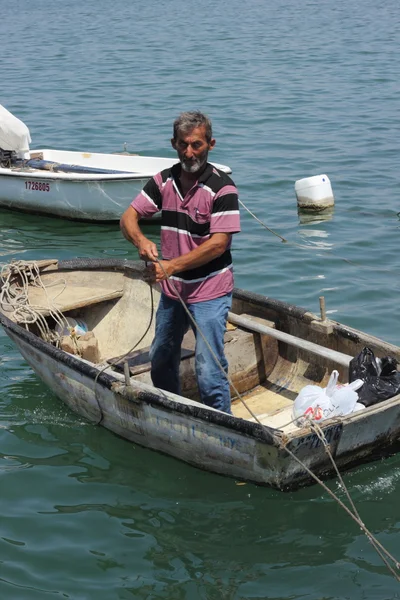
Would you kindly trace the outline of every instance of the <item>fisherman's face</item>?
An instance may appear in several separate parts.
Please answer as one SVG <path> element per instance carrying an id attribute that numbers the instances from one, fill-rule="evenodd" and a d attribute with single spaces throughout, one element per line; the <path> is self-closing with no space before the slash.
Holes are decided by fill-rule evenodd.
<path id="1" fill-rule="evenodd" d="M 206 129 L 204 125 L 196 128 L 187 133 L 180 133 L 177 138 L 171 140 L 172 145 L 178 154 L 183 170 L 189 173 L 196 173 L 200 171 L 207 161 L 208 157 L 208 153 L 212 150 L 215 144 L 215 139 L 211 139 L 209 143 L 206 138 Z"/>

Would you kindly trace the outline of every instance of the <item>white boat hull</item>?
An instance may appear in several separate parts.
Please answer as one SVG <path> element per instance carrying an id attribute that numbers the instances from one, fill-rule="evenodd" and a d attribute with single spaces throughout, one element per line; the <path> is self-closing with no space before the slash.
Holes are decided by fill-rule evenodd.
<path id="1" fill-rule="evenodd" d="M 118 220 L 129 205 L 132 200 L 142 189 L 148 179 L 135 179 L 100 181 L 68 181 L 61 179 L 51 179 L 42 175 L 38 176 L 20 177 L 7 176 L 0 173 L 0 207 L 37 214 L 44 214 L 74 220 L 106 222 Z"/>
<path id="2" fill-rule="evenodd" d="M 107 174 L 64 172 L 40 169 L 8 168 L 0 167 L 0 207 L 32 213 L 49 215 L 73 220 L 103 222 L 118 221 L 135 196 L 139 193 L 149 178 L 161 170 L 176 164 L 177 159 L 139 156 L 133 155 L 103 154 L 50 150 L 37 150 L 31 152 L 31 156 L 39 155 L 45 160 L 93 169 L 112 170 L 120 172 Z M 223 165 L 216 165 L 229 173 L 229 168 Z"/>

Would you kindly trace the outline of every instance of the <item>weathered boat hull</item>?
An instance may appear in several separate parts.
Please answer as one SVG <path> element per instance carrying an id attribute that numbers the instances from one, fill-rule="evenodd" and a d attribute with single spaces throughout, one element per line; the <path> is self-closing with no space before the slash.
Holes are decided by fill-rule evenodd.
<path id="1" fill-rule="evenodd" d="M 150 385 L 147 372 L 137 378 L 131 377 L 127 386 L 124 375 L 103 364 L 97 365 L 59 349 L 12 321 L 4 313 L 0 315 L 0 322 L 32 369 L 65 404 L 82 416 L 137 444 L 170 455 L 202 469 L 239 479 L 284 490 L 296 489 L 313 481 L 305 466 L 320 478 L 335 473 L 323 442 L 310 427 L 286 429 L 282 422 L 275 426 L 266 425 L 253 419 L 239 417 L 237 406 L 233 416 L 209 408 L 194 400 L 159 390 Z M 376 458 L 377 453 L 385 454 L 397 449 L 400 438 L 400 395 L 347 416 L 329 420 L 319 423 L 339 470 Z M 400 349 L 380 341 L 375 338 L 334 322 L 320 324 L 315 315 L 297 307 L 241 290 L 234 290 L 234 306 L 238 312 L 256 312 L 259 318 L 273 318 L 289 331 L 294 328 L 302 333 L 302 338 L 313 338 L 315 343 L 329 337 L 331 347 L 340 352 L 355 351 L 365 345 L 399 356 Z M 254 336 L 256 356 L 266 352 L 270 355 L 266 365 L 268 386 L 293 398 L 296 393 L 293 374 L 303 382 L 305 370 L 310 368 L 304 348 L 297 351 L 271 339 L 260 347 L 259 336 Z M 92 280 L 96 267 L 105 269 L 105 278 L 111 283 L 112 271 L 121 271 L 136 264 L 120 261 L 81 260 L 58 263 L 62 274 L 86 267 Z M 313 372 L 329 373 L 333 365 L 325 356 L 313 362 Z M 242 357 L 234 367 L 238 384 L 245 369 Z M 234 341 L 226 346 L 231 366 L 235 361 Z M 246 371 L 249 381 L 260 368 L 258 361 L 253 370 Z M 99 316 L 91 307 L 93 322 L 98 322 Z M 114 298 L 111 310 L 115 310 L 119 300 Z M 129 273 L 130 280 L 139 275 Z M 120 311 L 126 313 L 126 304 Z M 131 303 L 133 296 L 126 300 Z"/>
<path id="2" fill-rule="evenodd" d="M 122 376 L 101 374 L 95 386 L 94 381 L 98 371 L 73 357 L 52 347 L 44 349 L 40 342 L 36 347 L 29 335 L 16 335 L 10 330 L 6 330 L 31 368 L 48 387 L 75 412 L 92 422 L 100 424 L 121 437 L 148 448 L 170 455 L 202 469 L 258 483 L 281 487 L 277 460 L 278 448 L 267 444 L 268 451 L 261 451 L 266 442 L 258 440 L 251 434 L 247 435 L 240 429 L 232 428 L 228 422 L 236 419 L 204 407 L 198 403 L 188 401 L 185 405 L 178 407 L 170 394 L 160 398 L 144 384 L 139 385 L 131 394 L 126 392 Z M 259 425 L 247 424 L 250 430 L 258 429 Z M 272 452 L 276 456 L 264 460 Z M 207 412 L 207 420 L 201 417 Z"/>
<path id="3" fill-rule="evenodd" d="M 54 348 L 35 347 L 29 333 L 25 337 L 6 330 L 29 365 L 42 381 L 72 410 L 90 421 L 101 425 L 123 438 L 140 445 L 175 457 L 201 469 L 283 490 L 292 490 L 312 482 L 312 478 L 297 461 L 288 454 L 287 448 L 318 477 L 326 477 L 334 472 L 318 434 L 300 430 L 298 435 L 283 442 L 279 434 L 251 423 L 205 408 L 197 403 L 189 401 L 181 407 L 168 393 L 163 399 L 143 384 L 130 392 L 125 389 L 122 376 L 105 374 L 94 383 L 98 370 Z M 369 414 L 352 415 L 341 422 L 323 425 L 324 434 L 339 470 L 367 461 L 383 449 L 386 453 L 397 447 L 400 433 L 400 399 L 399 396 L 367 410 Z"/>

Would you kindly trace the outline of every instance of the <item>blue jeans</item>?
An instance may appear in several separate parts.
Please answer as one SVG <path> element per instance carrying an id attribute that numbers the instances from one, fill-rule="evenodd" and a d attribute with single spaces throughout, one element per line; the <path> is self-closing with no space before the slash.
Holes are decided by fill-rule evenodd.
<path id="1" fill-rule="evenodd" d="M 202 402 L 209 406 L 231 414 L 230 386 L 226 376 L 216 362 L 204 340 L 191 321 L 180 301 L 173 300 L 162 293 L 156 316 L 156 329 L 150 352 L 152 383 L 157 387 L 177 394 L 181 393 L 179 374 L 180 353 L 183 336 L 191 325 L 196 338 L 195 365 L 197 382 Z M 203 334 L 226 373 L 228 365 L 224 352 L 224 336 L 227 317 L 232 301 L 232 293 L 209 301 L 187 304 L 187 308 Z"/>

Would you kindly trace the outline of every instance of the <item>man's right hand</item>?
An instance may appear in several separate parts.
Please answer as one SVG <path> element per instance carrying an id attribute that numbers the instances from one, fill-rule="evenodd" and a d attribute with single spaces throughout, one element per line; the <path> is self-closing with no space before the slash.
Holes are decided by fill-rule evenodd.
<path id="1" fill-rule="evenodd" d="M 124 213 L 121 218 L 120 224 L 122 232 L 125 238 L 133 244 L 135 245 L 138 250 L 141 259 L 153 262 L 158 258 L 158 252 L 156 244 L 144 236 L 139 226 L 138 222 L 140 217 L 136 210 L 131 205 Z"/>
<path id="2" fill-rule="evenodd" d="M 139 242 L 137 246 L 140 258 L 143 260 L 154 262 L 158 257 L 158 252 L 156 244 L 144 236 Z"/>

